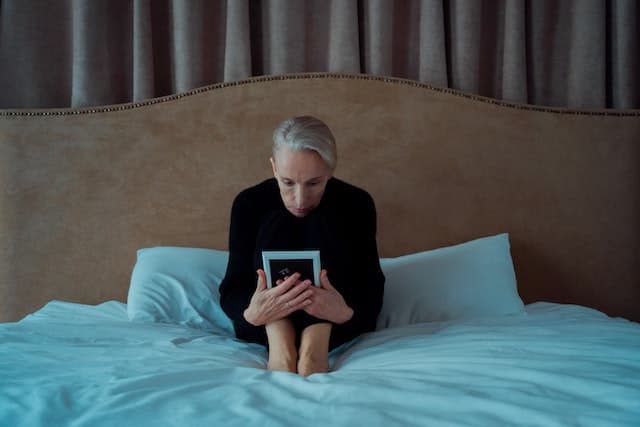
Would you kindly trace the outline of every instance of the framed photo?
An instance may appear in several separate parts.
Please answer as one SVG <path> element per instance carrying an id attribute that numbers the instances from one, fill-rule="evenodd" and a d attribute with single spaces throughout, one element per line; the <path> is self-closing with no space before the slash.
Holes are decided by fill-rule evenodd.
<path id="1" fill-rule="evenodd" d="M 268 289 L 276 285 L 277 281 L 293 274 L 297 272 L 301 275 L 300 280 L 308 279 L 312 281 L 314 286 L 319 286 L 320 280 L 320 250 L 309 250 L 307 251 L 263 251 L 262 254 L 264 270 L 266 274 Z"/>

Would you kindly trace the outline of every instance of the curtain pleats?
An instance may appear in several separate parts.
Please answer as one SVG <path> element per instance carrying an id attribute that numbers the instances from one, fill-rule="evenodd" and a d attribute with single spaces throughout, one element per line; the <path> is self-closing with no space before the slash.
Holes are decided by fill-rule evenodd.
<path id="1" fill-rule="evenodd" d="M 151 36 L 153 30 L 150 4 L 151 0 L 141 0 L 133 3 L 132 30 L 133 39 L 132 66 L 132 101 L 139 101 L 150 98 L 154 96 L 155 78 L 153 66 L 154 62 L 153 39 Z"/>
<path id="2" fill-rule="evenodd" d="M 424 82 L 429 82 L 434 85 L 442 87 L 447 87 L 449 83 L 447 71 L 447 51 L 444 13 L 443 2 L 439 0 L 422 0 L 419 4 L 419 14 L 414 15 L 418 21 L 412 25 L 417 26 L 419 32 L 417 54 L 419 61 L 418 75 L 417 79 Z"/>
<path id="3" fill-rule="evenodd" d="M 362 73 L 400 77 L 515 102 L 579 108 L 640 108 L 640 45 L 640 11 L 637 0 L 56 0 L 0 0 L 0 108 L 75 107 L 130 102 L 176 93 L 217 82 L 238 80 L 258 75 L 314 71 Z"/>
<path id="4" fill-rule="evenodd" d="M 51 7 L 46 0 L 32 2 L 20 1 L 1 1 L 0 6 L 0 107 L 33 107 L 66 106 L 71 105 L 71 76 L 72 68 L 70 59 L 73 55 L 72 32 L 72 18 L 67 7 Z"/>
<path id="5" fill-rule="evenodd" d="M 99 2 L 76 0 L 71 2 L 72 30 L 72 45 L 70 66 L 71 70 L 71 105 L 113 104 L 126 99 L 132 99 L 132 53 L 133 47 L 132 8 L 125 2 Z M 130 25 L 110 25 L 114 22 L 126 22 Z"/>
<path id="6" fill-rule="evenodd" d="M 247 0 L 228 1 L 226 13 L 226 31 L 224 45 L 224 81 L 230 81 L 239 80 L 247 77 L 251 75 L 252 64 L 251 57 L 251 45 L 250 32 L 245 30 L 250 27 L 249 1 Z"/>
<path id="7" fill-rule="evenodd" d="M 609 26 L 607 30 L 608 35 L 607 54 L 607 63 L 610 67 L 611 80 L 608 86 L 608 104 L 621 108 L 640 108 L 640 86 L 638 77 L 640 73 L 640 8 L 638 0 L 618 0 L 608 5 L 608 14 L 610 14 Z"/>
<path id="8" fill-rule="evenodd" d="M 503 31 L 500 41 L 502 46 L 499 64 L 500 70 L 499 86 L 496 90 L 496 97 L 513 102 L 529 102 L 528 91 L 528 81 L 526 29 L 526 5 L 524 0 L 517 1 L 505 1 L 504 8 Z"/>
<path id="9" fill-rule="evenodd" d="M 392 47 L 393 35 L 393 12 L 394 1 L 376 0 L 372 0 L 364 3 L 363 8 L 363 42 L 364 47 L 363 58 L 364 59 L 363 68 L 368 73 L 380 75 L 392 75 L 392 69 L 393 59 L 397 60 L 403 52 L 397 52 L 395 59 Z"/>
<path id="10" fill-rule="evenodd" d="M 329 25 L 327 26 L 328 38 L 328 48 L 326 54 L 328 58 L 328 67 L 317 71 L 348 72 L 356 73 L 360 72 L 360 36 L 358 2 L 354 1 L 331 0 L 329 8 Z"/>
<path id="11" fill-rule="evenodd" d="M 606 61 L 600 60 L 606 57 L 606 37 L 599 36 L 606 33 L 606 2 L 602 0 L 583 0 L 572 5 L 569 43 L 568 50 L 568 78 L 566 103 L 580 107 L 587 107 L 591 105 L 603 106 L 606 99 Z M 592 90 L 583 90 L 589 86 Z"/>

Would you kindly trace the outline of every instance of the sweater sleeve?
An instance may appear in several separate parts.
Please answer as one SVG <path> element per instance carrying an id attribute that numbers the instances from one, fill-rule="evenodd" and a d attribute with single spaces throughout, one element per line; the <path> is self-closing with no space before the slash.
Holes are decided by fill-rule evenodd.
<path id="1" fill-rule="evenodd" d="M 241 192 L 235 199 L 232 206 L 229 236 L 229 260 L 225 276 L 219 287 L 221 306 L 225 312 L 233 322 L 236 336 L 251 341 L 251 337 L 257 333 L 257 327 L 248 323 L 244 317 L 244 311 L 248 306 L 251 298 L 256 288 L 257 275 L 254 269 L 253 261 L 255 244 L 258 227 L 258 221 L 250 199 Z"/>
<path id="2" fill-rule="evenodd" d="M 357 230 L 352 237 L 355 241 L 356 248 L 352 266 L 351 284 L 344 292 L 343 296 L 346 302 L 354 311 L 353 317 L 347 322 L 336 327 L 342 335 L 353 336 L 375 330 L 377 318 L 382 306 L 385 279 L 380 266 L 376 240 L 376 229 L 377 223 L 375 205 L 372 198 L 367 193 L 367 197 L 363 199 L 362 206 L 352 225 L 354 230 Z"/>

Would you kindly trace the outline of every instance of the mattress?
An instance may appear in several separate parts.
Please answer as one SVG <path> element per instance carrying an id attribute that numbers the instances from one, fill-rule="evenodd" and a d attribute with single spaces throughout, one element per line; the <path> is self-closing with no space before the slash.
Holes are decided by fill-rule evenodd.
<path id="1" fill-rule="evenodd" d="M 239 341 L 222 329 L 202 330 L 174 324 L 129 321 L 126 304 L 111 301 L 95 306 L 53 301 L 17 322 L 0 324 L 0 425 L 5 426 L 216 426 L 293 426 L 414 425 L 465 426 L 527 425 L 546 426 L 640 426 L 640 324 L 580 306 L 545 303 L 527 304 L 523 313 L 468 321 L 422 323 L 370 332 L 334 350 L 330 355 L 331 372 L 303 377 L 292 373 L 266 371 L 267 354 L 264 347 Z"/>

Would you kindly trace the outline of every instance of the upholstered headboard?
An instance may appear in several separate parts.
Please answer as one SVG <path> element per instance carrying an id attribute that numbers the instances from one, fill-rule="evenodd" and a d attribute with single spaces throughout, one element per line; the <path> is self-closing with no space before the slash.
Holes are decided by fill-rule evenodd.
<path id="1" fill-rule="evenodd" d="M 53 299 L 92 303 L 113 299 L 125 301 L 136 248 L 163 245 L 226 248 L 231 201 L 238 191 L 269 176 L 270 137 L 273 127 L 287 116 L 313 114 L 328 122 L 340 145 L 337 175 L 371 192 L 378 207 L 378 242 L 381 256 L 395 256 L 502 232 L 509 232 L 520 293 L 526 302 L 541 300 L 581 304 L 640 321 L 640 111 L 577 111 L 512 104 L 403 80 L 357 75 L 304 74 L 261 78 L 201 88 L 187 93 L 138 103 L 85 109 L 0 111 L 0 320 L 15 320 Z"/>

